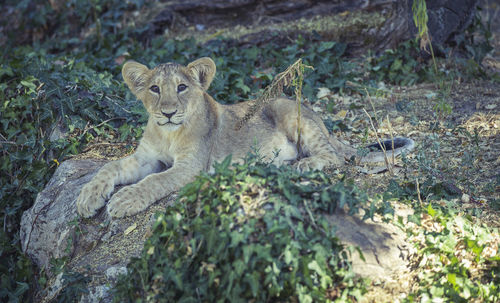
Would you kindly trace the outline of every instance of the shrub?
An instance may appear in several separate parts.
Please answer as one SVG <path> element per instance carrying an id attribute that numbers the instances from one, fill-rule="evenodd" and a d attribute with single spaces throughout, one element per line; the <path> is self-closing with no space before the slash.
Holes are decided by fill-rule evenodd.
<path id="1" fill-rule="evenodd" d="M 363 283 L 356 284 L 346 258 L 348 253 L 335 236 L 335 227 L 324 216 L 338 207 L 349 205 L 351 212 L 359 211 L 360 195 L 356 188 L 341 181 L 332 185 L 325 174 L 316 171 L 302 175 L 291 168 L 268 166 L 252 160 L 229 169 L 230 157 L 215 167 L 215 174 L 204 173 L 181 190 L 176 204 L 156 216 L 152 236 L 147 240 L 141 257 L 132 260 L 128 267 L 129 273 L 120 279 L 115 288 L 115 301 L 120 302 L 148 300 L 159 302 L 247 302 L 251 300 L 262 302 L 273 300 L 284 301 L 319 302 L 357 297 L 363 293 Z"/>

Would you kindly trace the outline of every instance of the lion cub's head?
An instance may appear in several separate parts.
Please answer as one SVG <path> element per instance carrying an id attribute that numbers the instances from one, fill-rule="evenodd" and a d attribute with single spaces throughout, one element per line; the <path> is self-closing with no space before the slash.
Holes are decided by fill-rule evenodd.
<path id="1" fill-rule="evenodd" d="M 135 96 L 142 101 L 145 107 L 151 116 L 158 125 L 172 131 L 177 129 L 183 124 L 187 122 L 192 114 L 197 110 L 199 102 L 203 101 L 204 96 L 204 92 L 209 86 L 215 74 L 216 67 L 212 59 L 205 57 L 197 60 L 189 64 L 185 67 L 175 63 L 170 63 L 162 64 L 150 70 L 146 66 L 134 61 L 129 61 L 125 63 L 122 69 L 122 74 L 126 83 Z"/>

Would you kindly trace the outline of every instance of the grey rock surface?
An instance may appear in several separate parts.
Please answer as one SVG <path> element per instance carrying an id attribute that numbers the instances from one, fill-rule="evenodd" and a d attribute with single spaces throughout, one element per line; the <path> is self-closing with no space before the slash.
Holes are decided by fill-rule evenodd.
<path id="1" fill-rule="evenodd" d="M 373 280 L 382 280 L 386 278 L 394 276 L 408 268 L 407 261 L 410 247 L 406 240 L 405 234 L 397 227 L 391 224 L 382 222 L 379 218 L 364 221 L 357 217 L 347 215 L 343 213 L 338 213 L 328 217 L 329 221 L 335 224 L 337 230 L 336 235 L 345 245 L 359 247 L 363 255 L 364 261 L 356 250 L 351 254 L 351 260 L 354 272 L 361 276 L 370 278 Z"/>
<path id="2" fill-rule="evenodd" d="M 131 217 L 111 220 L 103 210 L 91 219 L 78 219 L 76 211 L 75 202 L 83 185 L 90 180 L 97 171 L 107 161 L 97 160 L 69 160 L 61 164 L 44 190 L 40 192 L 32 208 L 23 213 L 21 232 L 22 249 L 42 268 L 47 268 L 51 259 L 67 256 L 67 270 L 84 273 L 92 281 L 88 284 L 89 294 L 82 297 L 81 302 L 107 302 L 111 300 L 109 291 L 119 275 L 126 272 L 126 266 L 131 257 L 138 256 L 142 250 L 144 242 L 150 233 L 155 213 L 162 210 L 174 200 L 174 196 L 166 197 L 143 212 Z M 342 213 L 329 216 L 329 220 L 337 226 L 337 236 L 346 244 L 360 247 L 366 261 L 362 260 L 356 252 L 352 254 L 353 270 L 360 275 L 378 280 L 395 275 L 406 267 L 406 261 L 403 257 L 406 244 L 404 234 L 393 225 L 376 221 L 364 221 Z M 50 291 L 44 300 L 56 297 L 62 284 L 54 277 L 49 285 Z"/>
<path id="3" fill-rule="evenodd" d="M 109 285 L 102 284 L 104 285 L 98 285 L 93 287 L 89 287 L 89 293 L 85 295 L 83 295 L 80 301 L 80 303 L 105 303 L 112 302 L 112 298 L 111 289 Z"/>
<path id="4" fill-rule="evenodd" d="M 77 216 L 75 204 L 75 200 L 82 186 L 92 178 L 96 169 L 105 163 L 105 161 L 82 160 L 78 161 L 69 160 L 64 162 L 59 166 L 54 175 L 46 186 L 44 190 L 38 194 L 36 201 L 32 208 L 23 213 L 20 232 L 22 247 L 23 251 L 31 257 L 39 267 L 46 268 L 49 264 L 50 258 L 59 258 L 72 253 L 72 240 L 74 240 L 75 232 L 74 226 L 70 226 L 70 222 L 74 220 Z"/>

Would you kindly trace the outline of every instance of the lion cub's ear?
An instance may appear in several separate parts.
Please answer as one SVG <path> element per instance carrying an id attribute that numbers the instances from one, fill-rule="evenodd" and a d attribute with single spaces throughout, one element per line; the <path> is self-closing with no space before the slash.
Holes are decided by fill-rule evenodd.
<path id="1" fill-rule="evenodd" d="M 194 76 L 195 80 L 199 82 L 201 86 L 204 90 L 207 90 L 211 83 L 214 77 L 216 70 L 216 66 L 214 62 L 211 58 L 207 57 L 203 57 L 194 61 L 187 65 L 187 68 L 192 75 Z"/>
<path id="2" fill-rule="evenodd" d="M 142 92 L 146 87 L 149 76 L 149 69 L 144 65 L 134 61 L 127 61 L 124 65 L 122 69 L 122 75 L 127 85 L 130 89 L 134 95 L 138 96 L 138 94 Z"/>

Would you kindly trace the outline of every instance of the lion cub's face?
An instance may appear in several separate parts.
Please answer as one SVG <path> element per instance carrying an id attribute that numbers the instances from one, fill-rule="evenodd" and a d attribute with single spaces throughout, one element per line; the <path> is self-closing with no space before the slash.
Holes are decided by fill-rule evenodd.
<path id="1" fill-rule="evenodd" d="M 189 122 L 189 119 L 197 109 L 196 105 L 204 99 L 203 93 L 209 86 L 215 74 L 216 68 L 214 62 L 209 58 L 201 58 L 189 64 L 185 67 L 175 63 L 170 63 L 162 64 L 150 70 L 145 65 L 132 61 L 126 62 L 122 70 L 122 74 L 125 81 L 128 86 L 137 98 L 140 99 L 156 124 L 168 131 L 172 131 L 177 130 L 180 126 Z"/>

